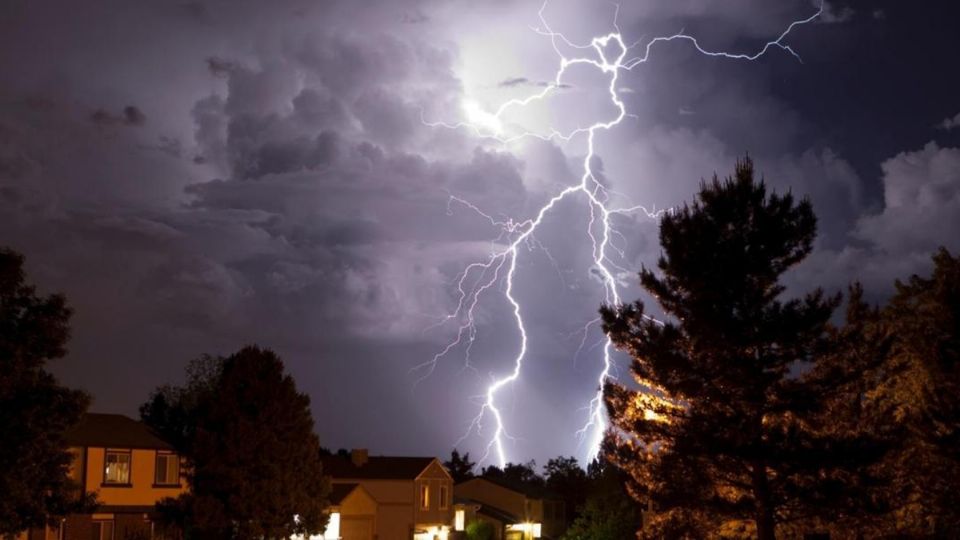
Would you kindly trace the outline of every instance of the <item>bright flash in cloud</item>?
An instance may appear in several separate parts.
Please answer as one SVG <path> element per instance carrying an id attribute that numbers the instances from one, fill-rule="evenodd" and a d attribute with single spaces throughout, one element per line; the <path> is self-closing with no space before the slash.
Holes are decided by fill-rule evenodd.
<path id="1" fill-rule="evenodd" d="M 751 54 L 707 50 L 693 37 L 682 32 L 650 39 L 641 49 L 640 42 L 627 45 L 617 25 L 616 11 L 613 18 L 614 31 L 594 38 L 588 43 L 574 43 L 563 34 L 553 30 L 544 16 L 546 2 L 539 12 L 540 26 L 533 30 L 549 39 L 559 62 L 553 80 L 534 93 L 506 101 L 490 113 L 470 99 L 463 101 L 463 119 L 455 124 L 423 120 L 427 126 L 469 130 L 480 137 L 506 144 L 528 138 L 552 141 L 582 138 L 586 145 L 579 181 L 556 192 L 526 220 L 502 219 L 459 196 L 451 195 L 450 202 L 478 214 L 499 230 L 493 251 L 488 258 L 467 265 L 456 280 L 457 308 L 442 321 L 456 323 L 456 337 L 429 360 L 412 369 L 422 372 L 421 380 L 431 374 L 441 359 L 462 346 L 468 366 L 475 369 L 470 363 L 470 352 L 477 335 L 475 309 L 486 294 L 501 294 L 509 304 L 519 341 L 510 372 L 493 378 L 481 400 L 480 408 L 460 442 L 474 434 L 483 434 L 484 424 L 489 421 L 493 427 L 480 462 L 486 461 L 493 452 L 500 467 L 509 462 L 504 442 L 508 437 L 505 414 L 496 401 L 499 392 L 520 379 L 527 356 L 529 339 L 523 306 L 516 296 L 517 263 L 523 249 L 540 246 L 535 234 L 547 215 L 562 201 L 569 198 L 579 198 L 589 210 L 589 221 L 584 232 L 590 243 L 592 256 L 591 267 L 600 280 L 604 294 L 598 301 L 610 305 L 621 303 L 617 273 L 630 273 L 620 263 L 626 255 L 615 240 L 624 238 L 613 226 L 613 216 L 639 212 L 654 220 L 664 213 L 649 210 L 643 206 L 617 207 L 611 204 L 611 194 L 593 169 L 597 134 L 614 129 L 628 114 L 620 95 L 623 89 L 618 86 L 621 76 L 645 63 L 657 44 L 674 41 L 687 42 L 700 54 L 727 59 L 752 61 L 774 49 L 781 50 L 800 60 L 799 55 L 784 42 L 794 28 L 813 21 L 823 13 L 823 5 L 811 16 L 791 22 L 778 37 Z M 566 86 L 565 77 L 573 65 L 595 69 L 608 83 L 605 88 L 613 113 L 609 117 L 595 119 L 593 123 L 564 132 L 551 127 L 540 131 L 505 129 L 504 119 L 534 103 L 548 99 Z M 607 338 L 603 348 L 602 364 L 596 379 L 597 391 L 585 408 L 589 418 L 576 435 L 587 445 L 586 460 L 596 457 L 608 424 L 603 403 L 603 384 L 614 374 L 613 344 Z M 656 409 L 665 405 L 650 395 L 652 402 L 641 408 L 646 419 L 662 419 Z M 598 321 L 586 323 L 584 331 Z"/>

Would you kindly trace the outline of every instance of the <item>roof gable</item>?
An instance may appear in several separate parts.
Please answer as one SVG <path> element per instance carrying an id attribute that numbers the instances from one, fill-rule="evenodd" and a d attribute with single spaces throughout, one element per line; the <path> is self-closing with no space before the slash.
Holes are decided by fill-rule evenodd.
<path id="1" fill-rule="evenodd" d="M 324 474 L 337 479 L 351 479 L 414 480 L 437 458 L 426 457 L 369 456 L 366 463 L 359 466 L 354 465 L 350 458 L 333 455 L 322 457 Z"/>
<path id="2" fill-rule="evenodd" d="M 78 423 L 66 432 L 65 437 L 68 444 L 72 446 L 173 450 L 173 446 L 163 440 L 150 428 L 145 424 L 120 414 L 86 413 Z"/>

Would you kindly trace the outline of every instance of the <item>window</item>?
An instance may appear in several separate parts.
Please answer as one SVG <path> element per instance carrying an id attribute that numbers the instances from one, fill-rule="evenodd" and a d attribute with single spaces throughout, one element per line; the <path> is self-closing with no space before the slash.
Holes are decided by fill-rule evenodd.
<path id="1" fill-rule="evenodd" d="M 113 540 L 114 530 L 114 522 L 112 521 L 93 521 L 91 540 Z"/>
<path id="2" fill-rule="evenodd" d="M 105 455 L 104 484 L 111 484 L 130 485 L 131 455 L 130 451 L 120 451 L 108 450 Z"/>
<path id="3" fill-rule="evenodd" d="M 420 487 L 420 509 L 430 509 L 430 494 L 429 485 L 423 483 Z"/>
<path id="4" fill-rule="evenodd" d="M 465 525 L 465 509 L 457 509 L 455 513 L 455 531 L 464 531 Z"/>
<path id="5" fill-rule="evenodd" d="M 179 456 L 172 453 L 162 453 L 158 452 L 156 456 L 155 481 L 155 485 L 179 485 L 180 481 L 179 474 Z"/>
<path id="6" fill-rule="evenodd" d="M 439 506 L 440 510 L 444 510 L 448 509 L 448 487 L 445 485 L 441 485 L 439 489 Z"/>

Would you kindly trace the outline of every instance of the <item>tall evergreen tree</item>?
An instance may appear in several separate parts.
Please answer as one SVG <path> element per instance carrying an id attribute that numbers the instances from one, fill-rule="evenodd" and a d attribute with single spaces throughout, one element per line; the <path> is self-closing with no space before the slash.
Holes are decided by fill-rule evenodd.
<path id="1" fill-rule="evenodd" d="M 659 273 L 643 268 L 640 283 L 659 303 L 669 318 L 662 323 L 647 317 L 642 303 L 602 308 L 605 330 L 614 343 L 633 357 L 631 367 L 642 393 L 611 383 L 605 390 L 608 412 L 616 429 L 605 441 L 607 456 L 629 473 L 631 492 L 643 502 L 653 503 L 653 527 L 676 534 L 702 534 L 705 529 L 740 529 L 765 540 L 775 538 L 778 524 L 829 514 L 849 481 L 845 462 L 862 447 L 859 438 L 826 429 L 818 394 L 831 391 L 829 380 L 810 380 L 797 374 L 817 367 L 827 342 L 828 321 L 840 300 L 816 290 L 799 299 L 782 300 L 781 275 L 811 253 L 817 222 L 808 200 L 796 202 L 791 195 L 768 194 L 764 183 L 755 181 L 751 160 L 738 161 L 734 176 L 722 182 L 715 178 L 702 186 L 696 202 L 662 218 L 660 233 L 663 254 L 658 262 Z"/>
<path id="2" fill-rule="evenodd" d="M 470 460 L 469 452 L 461 455 L 457 449 L 454 449 L 449 460 L 443 463 L 453 479 L 454 483 L 459 483 L 474 477 L 474 469 L 476 464 Z"/>
<path id="3" fill-rule="evenodd" d="M 90 501 L 82 496 L 68 475 L 71 458 L 64 437 L 65 431 L 79 420 L 90 400 L 84 393 L 63 387 L 45 368 L 45 362 L 65 356 L 71 311 L 62 295 L 38 296 L 34 287 L 26 283 L 22 255 L 6 249 L 0 249 L 0 440 L 0 535 L 14 534 L 26 528 L 44 526 L 50 519 L 85 509 Z"/>
<path id="4" fill-rule="evenodd" d="M 891 344 L 880 376 L 881 382 L 870 394 L 873 415 L 902 433 L 901 443 L 883 462 L 883 471 L 890 481 L 887 499 L 892 507 L 892 532 L 914 536 L 932 534 L 938 537 L 950 537 L 960 530 L 960 405 L 960 259 L 943 249 L 933 256 L 934 270 L 929 278 L 913 276 L 905 283 L 897 281 L 895 294 L 881 313 L 883 330 L 890 336 Z"/>
<path id="5" fill-rule="evenodd" d="M 291 376 L 285 374 L 281 360 L 271 351 L 251 346 L 221 360 L 207 359 L 194 365 L 188 385 L 183 388 L 161 387 L 141 409 L 142 418 L 161 432 L 170 435 L 190 461 L 188 476 L 192 492 L 164 506 L 165 513 L 180 520 L 190 536 L 198 538 L 242 540 L 264 538 L 286 538 L 293 534 L 317 534 L 323 531 L 327 518 L 329 482 L 323 475 L 320 444 L 314 432 L 308 397 L 298 392 Z"/>

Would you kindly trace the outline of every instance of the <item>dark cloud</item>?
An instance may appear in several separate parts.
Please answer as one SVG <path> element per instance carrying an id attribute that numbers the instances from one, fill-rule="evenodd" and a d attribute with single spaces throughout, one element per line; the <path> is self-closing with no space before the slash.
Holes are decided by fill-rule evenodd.
<path id="1" fill-rule="evenodd" d="M 491 108 L 503 98 L 541 91 L 558 64 L 548 39 L 533 32 L 537 7 L 511 2 L 484 3 L 419 1 L 356 3 L 292 0 L 145 4 L 112 0 L 92 6 L 44 0 L 15 3 L 0 22 L 0 242 L 27 252 L 30 275 L 46 290 L 64 290 L 77 312 L 71 354 L 59 367 L 62 379 L 93 391 L 97 409 L 132 413 L 154 385 L 179 378 L 183 363 L 202 352 L 227 353 L 250 341 L 277 348 L 313 401 L 320 434 L 328 446 L 368 445 L 380 452 L 445 453 L 477 411 L 468 396 L 480 394 L 489 378 L 508 369 L 519 339 L 503 297 L 491 294 L 477 310 L 478 332 L 471 356 L 478 372 L 465 369 L 464 348 L 456 349 L 414 393 L 410 368 L 436 354 L 453 335 L 455 320 L 436 326 L 456 307 L 456 280 L 468 263 L 485 260 L 503 239 L 493 221 L 528 220 L 547 199 L 582 175 L 583 143 L 533 140 L 506 147 L 461 130 L 426 126 L 425 121 L 457 122 L 465 97 Z M 630 116 L 613 132 L 598 135 L 596 165 L 616 205 L 664 208 L 690 200 L 702 179 L 729 173 L 735 160 L 749 151 L 772 188 L 811 197 L 822 233 L 814 256 L 791 276 L 791 291 L 863 279 L 879 300 L 895 278 L 929 268 L 928 255 L 940 243 L 958 250 L 952 231 L 960 229 L 960 160 L 953 128 L 960 86 L 950 66 L 956 46 L 949 8 L 912 9 L 884 0 L 871 9 L 890 15 L 880 20 L 853 3 L 830 2 L 828 23 L 806 27 L 789 40 L 805 63 L 779 51 L 753 63 L 700 57 L 685 43 L 662 44 L 651 60 L 618 80 Z M 510 451 L 519 459 L 583 452 L 572 435 L 585 417 L 579 409 L 595 390 L 597 329 L 581 332 L 601 299 L 587 233 L 591 212 L 581 196 L 560 202 L 520 253 L 516 286 L 528 322 L 531 356 L 513 398 Z M 781 31 L 785 22 L 816 9 L 809 3 L 687 1 L 622 5 L 619 23 L 631 40 L 687 29 L 711 48 L 750 50 Z M 606 75 L 574 68 L 556 98 L 509 121 L 530 129 L 572 125 L 611 113 Z M 655 221 L 638 213 L 617 218 L 618 274 L 625 298 L 639 297 L 634 272 L 660 255 Z M 547 5 L 552 25 L 579 43 L 610 29 L 612 13 L 558 0 Z M 469 200 L 483 213 L 450 202 L 450 194 Z M 483 437 L 472 437 L 466 450 L 482 451 Z M 399 423 L 410 436 L 395 436 Z"/>
<path id="2" fill-rule="evenodd" d="M 125 106 L 119 115 L 114 115 L 103 109 L 98 109 L 89 115 L 90 120 L 97 125 L 106 126 L 116 125 L 137 126 L 143 126 L 146 122 L 146 116 L 141 110 L 134 106 Z"/>

